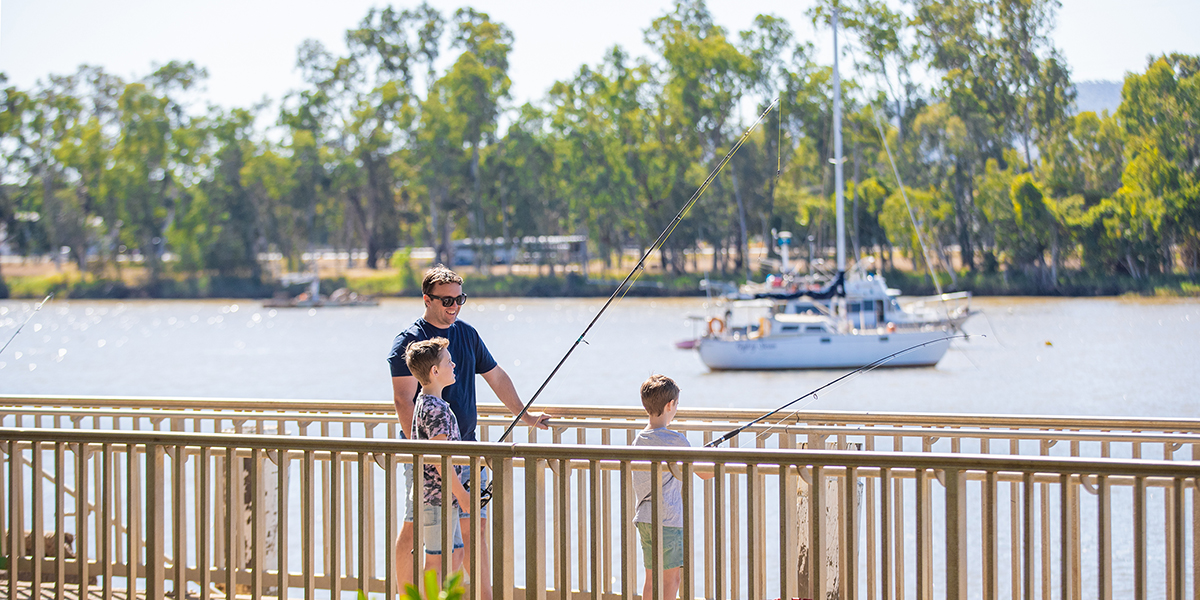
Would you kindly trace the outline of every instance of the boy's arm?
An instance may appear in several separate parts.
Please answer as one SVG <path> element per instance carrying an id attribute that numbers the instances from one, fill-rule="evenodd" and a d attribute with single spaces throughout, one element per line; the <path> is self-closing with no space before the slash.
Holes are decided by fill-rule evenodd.
<path id="1" fill-rule="evenodd" d="M 458 501 L 460 508 L 465 510 L 470 504 L 470 497 L 462 483 L 457 476 L 451 478 L 451 490 L 453 495 Z M 429 438 L 432 441 L 447 441 L 449 437 L 445 434 L 440 434 Z M 441 460 L 432 464 L 440 477 L 442 476 Z"/>

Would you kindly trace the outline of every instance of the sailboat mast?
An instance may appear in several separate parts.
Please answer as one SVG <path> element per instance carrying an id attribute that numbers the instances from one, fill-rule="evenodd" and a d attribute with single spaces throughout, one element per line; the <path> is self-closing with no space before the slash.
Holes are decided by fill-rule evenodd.
<path id="1" fill-rule="evenodd" d="M 837 241 L 837 267 L 839 276 L 843 275 L 846 269 L 845 259 L 846 253 L 845 245 L 844 200 L 844 181 L 842 147 L 842 108 L 839 66 L 838 30 L 839 12 L 835 6 L 832 14 L 833 36 L 833 95 L 833 117 L 835 185 Z"/>

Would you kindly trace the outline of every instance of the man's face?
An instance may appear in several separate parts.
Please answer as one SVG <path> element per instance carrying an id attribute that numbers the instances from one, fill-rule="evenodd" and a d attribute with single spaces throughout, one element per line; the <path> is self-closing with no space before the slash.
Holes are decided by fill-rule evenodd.
<path id="1" fill-rule="evenodd" d="M 462 294 L 462 285 L 455 283 L 442 283 L 434 285 L 430 293 L 423 296 L 425 307 L 425 320 L 440 328 L 447 328 L 455 322 L 462 306 L 455 303 L 446 308 L 440 298 L 451 297 L 456 297 Z M 431 298 L 435 295 L 439 298 Z"/>

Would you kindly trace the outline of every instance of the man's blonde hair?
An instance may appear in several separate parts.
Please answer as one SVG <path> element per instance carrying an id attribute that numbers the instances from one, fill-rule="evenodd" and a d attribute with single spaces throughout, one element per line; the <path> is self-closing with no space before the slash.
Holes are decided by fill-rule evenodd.
<path id="1" fill-rule="evenodd" d="M 422 386 L 427 386 L 431 380 L 431 369 L 440 362 L 441 350 L 448 348 L 448 339 L 441 337 L 435 337 L 430 339 L 411 343 L 407 348 L 404 355 L 406 364 L 412 374 Z"/>
<path id="2" fill-rule="evenodd" d="M 676 383 L 670 378 L 660 374 L 656 374 L 649 377 L 641 386 L 641 394 L 642 404 L 650 416 L 658 416 L 662 414 L 667 404 L 678 398 L 680 390 Z"/>
<path id="3" fill-rule="evenodd" d="M 463 279 L 455 272 L 441 264 L 437 264 L 426 271 L 422 283 L 422 291 L 423 295 L 431 292 L 436 285 L 443 284 L 463 284 Z"/>

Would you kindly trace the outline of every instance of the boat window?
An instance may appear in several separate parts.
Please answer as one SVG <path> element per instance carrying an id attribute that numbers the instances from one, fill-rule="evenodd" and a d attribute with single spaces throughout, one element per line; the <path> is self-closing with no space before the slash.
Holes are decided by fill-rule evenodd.
<path id="1" fill-rule="evenodd" d="M 824 328 L 819 325 L 810 325 L 806 327 L 806 332 L 823 332 Z"/>
<path id="2" fill-rule="evenodd" d="M 826 344 L 831 343 L 831 338 L 821 338 L 821 342 L 822 344 Z"/>
<path id="3" fill-rule="evenodd" d="M 798 325 L 786 325 L 781 328 L 781 331 L 785 332 L 789 332 L 798 331 L 799 327 Z"/>

